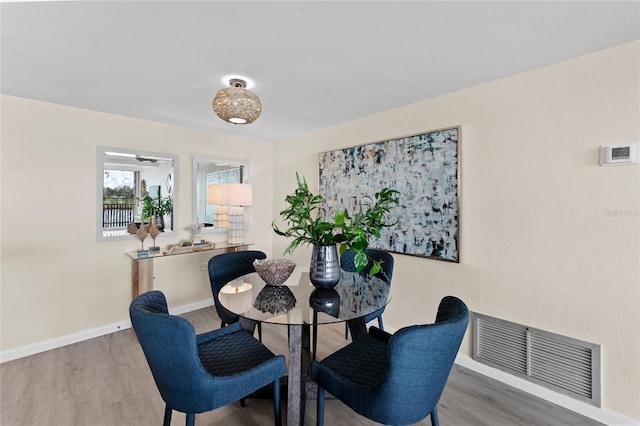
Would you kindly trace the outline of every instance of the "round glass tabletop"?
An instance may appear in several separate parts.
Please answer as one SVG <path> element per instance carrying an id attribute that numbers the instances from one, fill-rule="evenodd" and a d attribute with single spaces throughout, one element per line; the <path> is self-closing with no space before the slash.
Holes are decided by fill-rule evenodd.
<path id="1" fill-rule="evenodd" d="M 358 273 L 342 271 L 340 283 L 331 290 L 317 289 L 309 282 L 309 272 L 301 272 L 296 283 L 295 274 L 282 286 L 272 286 L 264 284 L 243 284 L 238 287 L 225 286 L 219 294 L 220 303 L 227 309 L 242 317 L 260 322 L 295 325 L 314 324 L 314 313 L 317 313 L 316 324 L 326 324 L 357 319 L 377 311 L 386 306 L 391 299 L 390 288 L 386 281 L 376 277 Z"/>

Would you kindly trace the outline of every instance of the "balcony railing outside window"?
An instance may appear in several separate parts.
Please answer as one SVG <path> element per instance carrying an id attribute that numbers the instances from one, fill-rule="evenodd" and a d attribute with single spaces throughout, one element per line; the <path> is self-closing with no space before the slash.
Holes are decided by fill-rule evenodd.
<path id="1" fill-rule="evenodd" d="M 103 219 L 102 228 L 120 228 L 127 227 L 134 219 L 134 203 L 121 204 L 103 203 Z"/>

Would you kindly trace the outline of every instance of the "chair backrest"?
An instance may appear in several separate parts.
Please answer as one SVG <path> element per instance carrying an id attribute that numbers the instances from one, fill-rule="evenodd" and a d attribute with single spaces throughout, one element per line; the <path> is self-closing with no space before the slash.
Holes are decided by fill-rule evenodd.
<path id="1" fill-rule="evenodd" d="M 360 272 L 369 273 L 374 264 L 374 261 L 382 261 L 382 269 L 375 276 L 386 281 L 389 285 L 391 282 L 394 265 L 394 257 L 388 252 L 375 249 L 367 249 L 367 254 L 369 258 L 369 262 L 365 268 Z M 354 253 L 351 249 L 347 249 L 340 257 L 340 265 L 342 269 L 348 272 L 355 272 L 356 270 L 354 263 Z"/>
<path id="2" fill-rule="evenodd" d="M 255 272 L 253 261 L 257 259 L 266 259 L 266 254 L 260 251 L 251 250 L 247 251 L 240 251 L 221 254 L 213 257 L 209 260 L 208 267 L 209 277 L 216 310 L 222 321 L 228 325 L 238 320 L 238 316 L 221 306 L 218 295 L 223 286 L 231 281 L 248 274 Z"/>
<path id="3" fill-rule="evenodd" d="M 196 334 L 192 325 L 185 319 L 175 316 L 169 315 L 164 294 L 159 291 L 150 291 L 135 298 L 130 305 L 129 311 L 132 324 L 162 398 L 172 408 L 184 412 L 201 412 L 211 410 L 213 400 L 211 396 L 214 380 L 203 366 L 198 355 Z"/>
<path id="4" fill-rule="evenodd" d="M 386 424 L 411 424 L 419 421 L 429 415 L 438 402 L 443 391 L 469 322 L 469 312 L 464 302 L 454 296 L 447 296 L 440 301 L 435 324 L 410 326 L 398 330 L 389 341 L 389 367 L 385 382 L 373 392 L 377 421 Z"/>

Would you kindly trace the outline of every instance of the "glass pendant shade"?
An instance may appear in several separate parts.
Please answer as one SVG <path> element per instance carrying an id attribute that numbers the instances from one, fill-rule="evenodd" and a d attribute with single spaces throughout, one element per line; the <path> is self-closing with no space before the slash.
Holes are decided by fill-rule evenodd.
<path id="1" fill-rule="evenodd" d="M 253 122 L 260 116 L 262 108 L 261 103 L 257 95 L 246 89 L 246 81 L 238 79 L 233 79 L 229 81 L 230 87 L 219 90 L 213 100 L 212 105 L 214 112 L 223 120 L 235 124 L 248 124 Z"/>

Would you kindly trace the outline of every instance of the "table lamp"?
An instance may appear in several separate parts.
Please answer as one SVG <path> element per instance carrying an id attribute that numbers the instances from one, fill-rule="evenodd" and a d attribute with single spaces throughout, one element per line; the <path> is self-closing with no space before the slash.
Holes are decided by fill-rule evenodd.
<path id="1" fill-rule="evenodd" d="M 229 228 L 228 241 L 229 244 L 240 244 L 244 242 L 245 217 L 244 207 L 252 204 L 252 186 L 248 184 L 231 183 L 210 185 L 209 184 L 207 200 L 208 204 L 214 204 L 225 207 L 230 206 L 228 210 L 228 230 Z M 225 221 L 223 208 L 218 214 L 218 208 L 216 208 L 216 221 L 219 219 L 221 225 Z"/>
<path id="2" fill-rule="evenodd" d="M 207 187 L 207 204 L 212 205 L 216 205 L 214 216 L 214 228 L 217 229 L 229 228 L 229 219 L 227 203 L 226 193 L 223 189 L 221 184 L 212 184 Z"/>

